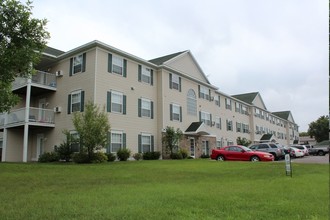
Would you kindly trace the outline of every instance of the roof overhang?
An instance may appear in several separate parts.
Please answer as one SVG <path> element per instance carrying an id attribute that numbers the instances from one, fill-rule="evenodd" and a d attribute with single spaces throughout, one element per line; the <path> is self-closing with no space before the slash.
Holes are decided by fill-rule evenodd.
<path id="1" fill-rule="evenodd" d="M 205 125 L 204 122 L 192 122 L 189 127 L 188 127 L 184 133 L 186 135 L 197 136 L 201 136 L 210 135 L 210 134 L 207 130 Z"/>

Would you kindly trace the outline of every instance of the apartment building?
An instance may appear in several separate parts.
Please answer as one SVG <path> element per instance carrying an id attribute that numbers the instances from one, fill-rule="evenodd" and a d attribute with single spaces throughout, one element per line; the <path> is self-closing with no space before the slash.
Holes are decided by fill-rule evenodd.
<path id="1" fill-rule="evenodd" d="M 236 144 L 237 137 L 246 138 L 253 142 L 272 141 L 288 145 L 299 139 L 298 128 L 290 111 L 274 112 L 268 111 L 259 92 L 234 95 L 226 94 L 210 83 L 190 51 L 184 51 L 149 60 L 143 59 L 98 41 L 93 41 L 67 52 L 60 51 L 53 48 L 48 48 L 43 52 L 43 56 L 39 65 L 34 67 L 39 71 L 30 78 L 17 78 L 13 84 L 13 92 L 21 96 L 21 102 L 9 112 L 0 114 L 0 149 L 2 161 L 19 161 L 23 162 L 36 161 L 41 153 L 55 150 L 54 146 L 58 145 L 65 140 L 63 129 L 69 130 L 72 136 L 79 136 L 72 123 L 72 116 L 74 112 L 83 112 L 85 103 L 90 101 L 98 105 L 107 112 L 111 128 L 109 132 L 110 141 L 106 150 L 110 152 L 115 152 L 121 148 L 129 148 L 132 152 L 165 151 L 161 141 L 164 130 L 168 125 L 185 133 L 179 147 L 186 148 L 192 157 L 199 157 L 203 154 L 209 155 L 212 148 L 216 148 L 230 144 Z M 72 146 L 78 151 L 80 146 Z"/>

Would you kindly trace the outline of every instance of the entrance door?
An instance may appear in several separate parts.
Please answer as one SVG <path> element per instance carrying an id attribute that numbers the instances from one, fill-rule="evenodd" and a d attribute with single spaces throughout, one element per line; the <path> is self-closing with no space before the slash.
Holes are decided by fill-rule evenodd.
<path id="1" fill-rule="evenodd" d="M 37 134 L 37 150 L 36 157 L 38 161 L 40 155 L 44 153 L 44 134 Z"/>
<path id="2" fill-rule="evenodd" d="M 191 157 L 195 157 L 195 140 L 196 139 L 192 138 L 190 140 L 190 155 Z"/>

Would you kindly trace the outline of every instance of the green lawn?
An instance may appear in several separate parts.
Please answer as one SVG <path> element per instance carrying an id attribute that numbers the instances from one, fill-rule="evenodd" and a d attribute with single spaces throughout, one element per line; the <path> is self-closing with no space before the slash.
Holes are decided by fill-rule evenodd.
<path id="1" fill-rule="evenodd" d="M 247 162 L 221 162 L 200 159 L 196 160 L 171 160 L 116 162 L 101 164 L 78 165 L 72 164 L 32 164 L 0 163 L 0 219 L 99 219 L 211 219 L 329 219 L 329 164 L 293 164 L 293 177 L 286 176 L 284 162 L 255 163 Z"/>

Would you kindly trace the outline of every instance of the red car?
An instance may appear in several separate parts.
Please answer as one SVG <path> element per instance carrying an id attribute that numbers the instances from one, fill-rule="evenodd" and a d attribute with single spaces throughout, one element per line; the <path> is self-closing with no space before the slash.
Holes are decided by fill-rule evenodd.
<path id="1" fill-rule="evenodd" d="M 218 149 L 214 149 L 212 150 L 211 159 L 215 159 L 221 161 L 228 160 L 249 161 L 254 161 L 252 162 L 259 161 L 274 161 L 274 157 L 272 154 L 264 152 L 257 151 L 253 151 L 250 149 L 244 146 L 238 145 L 234 145 L 236 146 L 226 146 L 222 148 Z"/>

